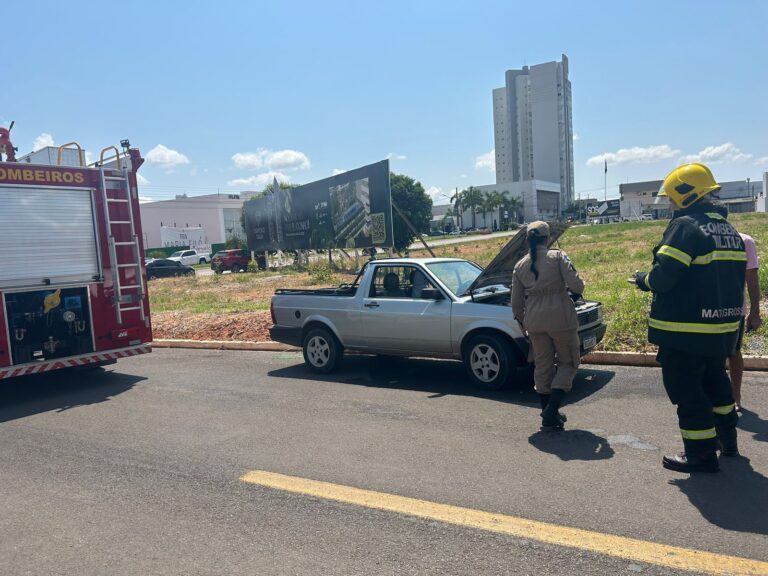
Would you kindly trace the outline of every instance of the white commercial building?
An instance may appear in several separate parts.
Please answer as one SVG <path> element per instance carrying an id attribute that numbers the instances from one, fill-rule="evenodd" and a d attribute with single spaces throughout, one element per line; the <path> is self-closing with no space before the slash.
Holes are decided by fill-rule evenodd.
<path id="1" fill-rule="evenodd" d="M 620 184 L 621 218 L 632 220 L 639 219 L 644 215 L 651 215 L 655 218 L 664 218 L 668 216 L 669 210 L 669 203 L 665 198 L 657 202 L 657 194 L 663 182 L 662 180 Z M 729 212 L 735 213 L 760 211 L 760 192 L 763 188 L 764 184 L 748 179 L 744 180 L 719 182 L 721 189 L 718 193 L 719 200 L 728 207 Z"/>
<path id="2" fill-rule="evenodd" d="M 536 65 L 506 72 L 506 86 L 493 90 L 496 176 L 496 183 L 528 181 L 534 180 L 559 183 L 561 198 L 559 204 L 561 211 L 574 201 L 573 135 L 572 122 L 571 86 L 568 76 L 568 58 L 562 54 L 562 61 Z"/>
<path id="3" fill-rule="evenodd" d="M 522 202 L 522 206 L 517 215 L 518 221 L 530 222 L 537 220 L 555 220 L 562 211 L 560 186 L 556 183 L 536 180 L 500 183 L 474 187 L 484 195 L 497 191 L 507 198 L 516 198 Z M 475 216 L 473 221 L 471 206 L 462 206 L 461 227 L 465 229 L 473 226 L 477 228 L 498 228 L 503 227 L 508 223 L 514 221 L 515 215 L 501 207 L 483 214 L 478 205 L 475 210 Z"/>
<path id="4" fill-rule="evenodd" d="M 242 226 L 241 218 L 243 202 L 250 197 L 250 193 L 238 194 L 214 194 L 189 197 L 182 195 L 171 200 L 142 203 L 140 207 L 145 248 L 149 249 L 163 247 L 163 228 L 184 229 L 203 229 L 203 242 L 208 245 L 225 242 L 229 238 L 235 237 L 245 239 L 245 232 Z"/>

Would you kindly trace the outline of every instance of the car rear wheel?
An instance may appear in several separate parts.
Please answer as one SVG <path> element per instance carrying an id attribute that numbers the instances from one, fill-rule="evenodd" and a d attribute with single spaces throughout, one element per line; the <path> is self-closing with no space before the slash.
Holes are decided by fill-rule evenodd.
<path id="1" fill-rule="evenodd" d="M 515 366 L 515 360 L 513 351 L 509 343 L 497 336 L 489 334 L 482 334 L 475 337 L 468 343 L 464 357 L 464 361 L 469 377 L 475 385 L 486 389 L 497 390 L 502 388 L 507 384 Z"/>
<path id="2" fill-rule="evenodd" d="M 328 329 L 322 328 L 316 328 L 309 331 L 304 338 L 303 343 L 303 354 L 305 362 L 313 372 L 325 374 L 333 371 L 340 365 L 343 355 L 343 350 L 340 344 L 336 338 Z"/>

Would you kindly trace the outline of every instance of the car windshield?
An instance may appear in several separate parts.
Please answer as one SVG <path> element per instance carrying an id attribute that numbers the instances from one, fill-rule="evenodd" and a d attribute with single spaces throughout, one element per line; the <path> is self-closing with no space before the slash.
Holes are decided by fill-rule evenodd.
<path id="1" fill-rule="evenodd" d="M 183 252 L 184 251 L 177 251 L 173 253 L 172 252 L 171 257 L 178 257 L 182 256 Z"/>
<path id="2" fill-rule="evenodd" d="M 227 256 L 228 254 L 228 252 L 224 251 L 220 251 L 215 253 L 214 258 L 222 258 Z"/>
<path id="3" fill-rule="evenodd" d="M 443 284 L 457 296 L 463 296 L 466 291 L 469 287 L 480 274 L 483 270 L 477 265 L 468 261 L 448 261 L 426 264 L 429 269 Z"/>

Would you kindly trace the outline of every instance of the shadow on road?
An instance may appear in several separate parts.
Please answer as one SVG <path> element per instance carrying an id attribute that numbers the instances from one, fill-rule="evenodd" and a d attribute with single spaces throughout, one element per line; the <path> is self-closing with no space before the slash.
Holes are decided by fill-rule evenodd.
<path id="1" fill-rule="evenodd" d="M 742 413 L 739 419 L 738 428 L 744 431 L 753 433 L 753 439 L 764 442 L 768 442 L 768 420 L 763 419 L 756 413 L 742 407 L 741 411 Z"/>
<path id="2" fill-rule="evenodd" d="M 88 372 L 62 370 L 51 373 L 17 378 L 0 381 L 0 423 L 40 413 L 52 411 L 60 412 L 76 407 L 104 402 L 130 389 L 145 378 L 99 368 Z"/>
<path id="3" fill-rule="evenodd" d="M 539 400 L 533 389 L 533 385 L 529 370 L 522 370 L 509 388 L 499 391 L 486 390 L 473 386 L 469 381 L 463 365 L 459 362 L 428 359 L 354 355 L 345 356 L 343 366 L 334 374 L 322 375 L 313 373 L 303 364 L 272 370 L 268 374 L 272 377 L 333 382 L 372 387 L 417 391 L 431 393 L 430 398 L 439 398 L 450 395 L 457 395 L 490 399 L 502 402 L 539 407 Z M 566 403 L 574 403 L 597 392 L 614 377 L 614 372 L 608 370 L 580 369 L 573 385 L 573 391 L 566 397 Z"/>
<path id="4" fill-rule="evenodd" d="M 612 458 L 615 453 L 606 439 L 586 430 L 567 430 L 559 432 L 545 431 L 540 431 L 533 434 L 529 437 L 529 443 L 540 451 L 549 453 L 558 456 L 562 461 L 581 460 L 600 460 Z"/>
<path id="5" fill-rule="evenodd" d="M 692 474 L 687 478 L 671 480 L 670 484 L 678 487 L 688 498 L 692 505 L 696 507 L 707 521 L 721 528 L 734 531 L 768 535 L 768 478 L 755 471 L 748 458 L 721 458 L 721 472 L 717 474 Z"/>

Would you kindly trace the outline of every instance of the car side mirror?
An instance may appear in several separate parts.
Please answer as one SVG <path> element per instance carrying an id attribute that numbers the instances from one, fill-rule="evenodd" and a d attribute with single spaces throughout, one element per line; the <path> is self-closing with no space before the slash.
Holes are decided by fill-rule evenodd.
<path id="1" fill-rule="evenodd" d="M 436 288 L 423 288 L 420 295 L 421 299 L 432 300 L 444 300 L 445 298 L 444 294 Z"/>

